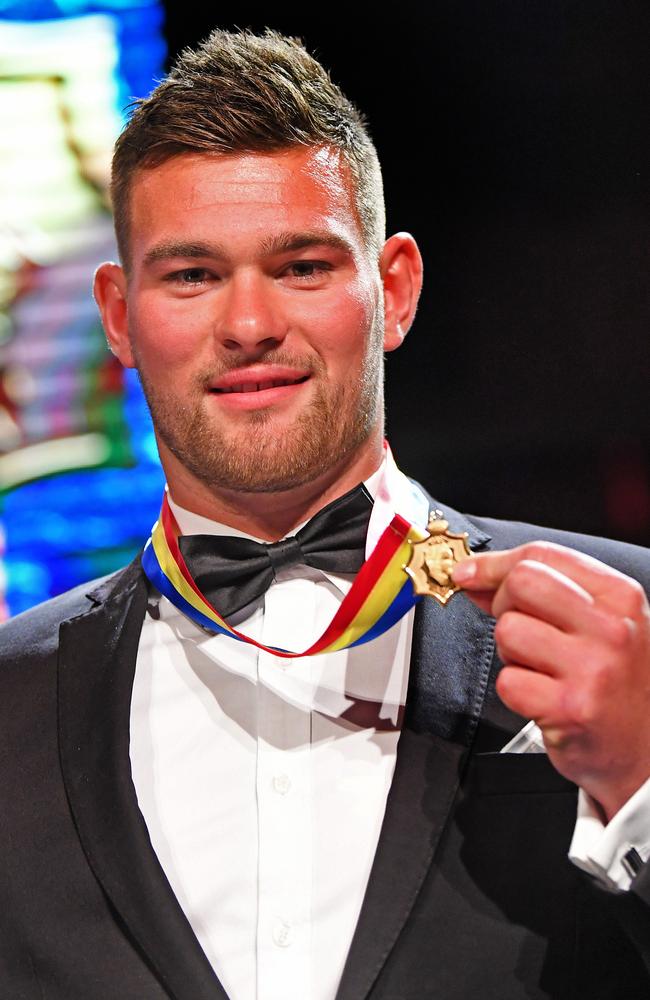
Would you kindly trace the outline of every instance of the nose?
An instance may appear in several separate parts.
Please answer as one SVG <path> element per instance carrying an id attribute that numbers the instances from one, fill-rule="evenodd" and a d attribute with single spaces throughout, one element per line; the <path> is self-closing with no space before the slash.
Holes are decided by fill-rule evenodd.
<path id="1" fill-rule="evenodd" d="M 218 313 L 215 330 L 222 345 L 229 350 L 248 351 L 267 350 L 278 345 L 286 335 L 287 331 L 282 309 L 274 293 L 272 277 L 251 270 L 233 274 L 219 296 Z"/>

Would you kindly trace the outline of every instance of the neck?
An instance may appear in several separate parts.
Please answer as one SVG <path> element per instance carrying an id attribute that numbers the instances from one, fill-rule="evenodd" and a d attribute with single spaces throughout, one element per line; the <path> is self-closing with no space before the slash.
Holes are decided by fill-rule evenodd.
<path id="1" fill-rule="evenodd" d="M 172 499 L 178 504 L 191 512 L 229 526 L 266 541 L 276 541 L 310 518 L 326 505 L 367 479 L 378 469 L 383 457 L 382 437 L 376 435 L 373 440 L 368 440 L 362 448 L 313 480 L 285 491 L 267 492 L 248 492 L 209 486 L 199 481 L 170 454 L 161 456 Z"/>

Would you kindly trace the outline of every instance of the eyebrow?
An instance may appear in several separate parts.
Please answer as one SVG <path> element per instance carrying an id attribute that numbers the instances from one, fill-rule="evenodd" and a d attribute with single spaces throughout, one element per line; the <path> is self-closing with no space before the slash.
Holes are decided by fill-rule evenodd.
<path id="1" fill-rule="evenodd" d="M 220 258 L 226 258 L 225 249 L 218 244 L 183 242 L 163 242 L 149 249 L 144 256 L 144 264 L 150 264 L 174 258 L 203 258 L 207 257 Z"/>
<path id="2" fill-rule="evenodd" d="M 272 256 L 300 250 L 314 246 L 323 246 L 346 253 L 353 253 L 353 247 L 349 240 L 328 231 L 318 231 L 296 232 L 298 233 L 285 232 L 269 238 L 262 241 L 259 248 L 262 255 Z"/>
<path id="3" fill-rule="evenodd" d="M 285 232 L 262 240 L 258 247 L 258 253 L 262 256 L 273 256 L 297 251 L 311 247 L 322 246 L 349 254 L 353 253 L 353 245 L 345 238 L 327 231 L 307 231 L 305 232 Z M 227 260 L 229 255 L 225 247 L 221 244 L 214 242 L 182 242 L 172 241 L 159 244 L 147 250 L 144 260 L 145 265 L 176 258 L 196 259 L 207 258 Z"/>

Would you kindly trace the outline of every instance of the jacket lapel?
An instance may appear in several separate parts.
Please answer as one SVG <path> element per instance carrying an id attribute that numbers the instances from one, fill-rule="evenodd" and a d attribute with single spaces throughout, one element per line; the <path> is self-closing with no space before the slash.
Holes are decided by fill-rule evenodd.
<path id="1" fill-rule="evenodd" d="M 492 621 L 461 595 L 456 595 L 444 609 L 433 600 L 423 599 L 416 609 L 405 720 L 398 746 L 396 765 L 377 849 L 362 909 L 337 995 L 337 1000 L 361 1000 L 368 995 L 409 917 L 419 891 L 431 865 L 457 791 L 467 751 L 476 729 L 494 655 Z M 444 509 L 452 531 L 467 531 L 472 549 L 484 547 L 490 538 L 455 511 Z"/>
<path id="2" fill-rule="evenodd" d="M 129 723 L 131 694 L 139 637 L 146 608 L 147 586 L 138 560 L 89 596 L 95 605 L 88 612 L 61 624 L 59 668 L 59 744 L 64 781 L 74 821 L 90 867 L 142 954 L 173 1000 L 227 1000 L 227 995 L 219 983 L 169 885 L 151 845 L 132 782 L 129 755 Z"/>
<path id="3" fill-rule="evenodd" d="M 146 607 L 147 587 L 138 561 L 90 595 L 94 607 L 61 625 L 59 664 L 59 740 L 64 781 L 79 837 L 91 868 L 144 957 L 174 1000 L 228 1000 L 170 887 L 151 846 L 131 778 L 129 754 L 130 701 L 138 642 Z M 336 1000 L 361 1000 L 368 995 L 405 924 L 432 861 L 457 790 L 465 754 L 477 725 L 494 651 L 491 622 L 460 595 L 444 608 L 424 599 L 416 610 L 407 705 L 394 776 L 369 884 Z M 468 531 L 472 548 L 482 547 L 490 539 L 448 507 L 445 512 L 453 531 Z"/>

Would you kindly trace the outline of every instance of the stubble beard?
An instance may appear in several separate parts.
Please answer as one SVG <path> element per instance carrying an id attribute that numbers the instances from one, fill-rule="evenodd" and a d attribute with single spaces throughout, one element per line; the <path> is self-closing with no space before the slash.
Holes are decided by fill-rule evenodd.
<path id="1" fill-rule="evenodd" d="M 209 489 L 255 493 L 280 492 L 294 489 L 313 481 L 355 452 L 368 438 L 383 416 L 383 324 L 380 320 L 372 331 L 365 360 L 356 385 L 328 385 L 324 365 L 319 358 L 302 358 L 281 350 L 270 352 L 261 361 L 270 364 L 284 365 L 311 372 L 312 398 L 291 425 L 279 429 L 271 407 L 242 414 L 239 428 L 220 427 L 215 417 L 216 408 L 206 406 L 206 386 L 225 372 L 248 362 L 234 357 L 223 371 L 204 373 L 197 377 L 193 404 L 164 396 L 148 377 L 142 366 L 137 366 L 140 379 L 158 436 L 186 469 Z"/>

